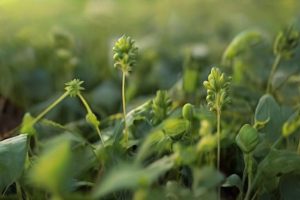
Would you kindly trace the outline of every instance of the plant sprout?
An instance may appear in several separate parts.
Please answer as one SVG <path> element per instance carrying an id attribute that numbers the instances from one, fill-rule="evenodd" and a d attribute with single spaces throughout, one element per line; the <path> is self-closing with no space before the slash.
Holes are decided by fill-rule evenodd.
<path id="1" fill-rule="evenodd" d="M 132 67 L 136 64 L 136 60 L 138 51 L 138 49 L 135 45 L 135 41 L 129 37 L 125 35 L 122 36 L 122 37 L 118 39 L 113 48 L 114 56 L 113 54 L 114 63 L 114 67 L 120 69 L 122 72 L 122 106 L 123 110 L 124 128 L 125 139 L 126 145 L 128 142 L 128 129 L 126 123 L 126 106 L 125 91 L 125 87 L 126 77 L 131 71 Z"/>

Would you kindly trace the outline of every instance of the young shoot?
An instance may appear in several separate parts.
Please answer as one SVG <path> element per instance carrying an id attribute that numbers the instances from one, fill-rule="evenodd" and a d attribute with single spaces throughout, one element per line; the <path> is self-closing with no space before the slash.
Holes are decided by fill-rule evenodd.
<path id="1" fill-rule="evenodd" d="M 132 67 L 134 67 L 136 63 L 137 53 L 138 55 L 138 49 L 135 45 L 135 41 L 129 37 L 125 35 L 122 36 L 122 37 L 117 40 L 113 48 L 113 53 L 114 53 L 113 57 L 114 61 L 114 67 L 119 69 L 122 73 L 122 106 L 123 110 L 124 128 L 125 142 L 127 145 L 128 141 L 128 129 L 126 123 L 126 106 L 125 91 L 125 87 L 126 77 L 131 71 Z"/>
<path id="2" fill-rule="evenodd" d="M 217 68 L 213 67 L 208 77 L 208 80 L 203 82 L 203 84 L 207 91 L 207 96 L 206 98 L 208 106 L 210 110 L 215 112 L 217 117 L 217 169 L 220 170 L 220 144 L 221 124 L 221 112 L 223 107 L 230 102 L 229 93 L 229 89 L 231 77 L 226 77 L 224 73 L 223 73 Z M 218 188 L 219 197 L 220 199 L 220 188 Z"/>

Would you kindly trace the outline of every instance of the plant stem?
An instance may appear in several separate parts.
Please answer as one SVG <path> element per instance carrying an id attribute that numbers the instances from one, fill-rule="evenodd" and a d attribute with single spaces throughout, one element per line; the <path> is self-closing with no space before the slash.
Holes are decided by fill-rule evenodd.
<path id="1" fill-rule="evenodd" d="M 283 136 L 280 136 L 273 144 L 271 147 L 273 149 L 277 147 L 282 141 L 283 140 Z"/>
<path id="2" fill-rule="evenodd" d="M 281 55 L 277 55 L 273 64 L 272 67 L 269 77 L 267 85 L 267 93 L 272 93 L 272 81 L 274 77 L 276 70 L 279 64 L 281 59 Z"/>
<path id="3" fill-rule="evenodd" d="M 220 132 L 221 126 L 220 122 L 221 114 L 221 110 L 219 107 L 217 110 L 217 143 L 218 141 L 217 148 L 217 168 L 220 172 L 220 139 L 221 141 L 220 136 Z M 221 189 L 219 185 L 218 190 L 218 199 L 220 200 L 221 198 L 221 193 L 220 189 Z"/>
<path id="4" fill-rule="evenodd" d="M 22 194 L 22 190 L 20 185 L 17 181 L 15 184 L 16 184 L 16 188 L 18 200 L 22 200 L 23 199 Z"/>
<path id="5" fill-rule="evenodd" d="M 78 95 L 80 99 L 84 105 L 88 113 L 92 113 L 93 115 L 93 113 L 89 105 L 83 96 L 79 93 L 78 94 Z M 104 141 L 101 134 L 99 127 L 93 124 L 92 124 L 96 130 L 96 131 L 99 136 L 102 143 L 103 147 L 105 147 L 104 145 Z"/>
<path id="6" fill-rule="evenodd" d="M 126 147 L 128 143 L 128 133 L 126 121 L 126 102 L 125 89 L 126 77 L 126 73 L 124 72 L 122 72 L 122 105 L 123 111 L 124 127 L 125 141 Z"/>
<path id="7" fill-rule="evenodd" d="M 42 118 L 51 110 L 56 106 L 64 99 L 69 95 L 69 92 L 66 92 L 62 95 L 50 105 L 35 118 L 32 123 L 32 126 L 36 123 Z"/>
<path id="8" fill-rule="evenodd" d="M 252 181 L 252 161 L 251 154 L 246 154 L 245 157 L 245 161 L 247 169 L 248 179 L 248 185 L 246 194 L 246 198 L 245 199 L 249 198 L 251 193 L 251 191 L 252 185 L 251 187 Z"/>
<path id="9" fill-rule="evenodd" d="M 300 140 L 299 138 L 298 149 L 297 147 L 297 152 L 300 156 Z"/>
<path id="10" fill-rule="evenodd" d="M 82 102 L 88 113 L 93 113 L 89 105 L 83 96 L 79 93 L 78 92 L 78 96 Z"/>

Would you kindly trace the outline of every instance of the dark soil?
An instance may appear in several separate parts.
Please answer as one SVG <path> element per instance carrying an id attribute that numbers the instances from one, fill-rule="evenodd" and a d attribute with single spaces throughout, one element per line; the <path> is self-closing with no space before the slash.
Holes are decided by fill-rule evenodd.
<path id="1" fill-rule="evenodd" d="M 5 98 L 0 96 L 0 140 L 2 140 L 11 136 L 12 130 L 17 127 L 20 123 L 22 119 L 23 113 L 22 109 L 21 109 L 14 105 L 13 104 L 12 102 Z"/>

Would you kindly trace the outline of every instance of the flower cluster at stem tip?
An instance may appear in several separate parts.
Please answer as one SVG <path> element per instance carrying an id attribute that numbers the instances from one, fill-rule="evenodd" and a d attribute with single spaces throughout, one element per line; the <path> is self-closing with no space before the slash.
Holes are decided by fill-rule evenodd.
<path id="1" fill-rule="evenodd" d="M 221 110 L 224 105 L 230 102 L 229 91 L 231 77 L 226 77 L 224 73 L 223 73 L 217 68 L 213 67 L 208 77 L 208 80 L 203 82 L 203 84 L 207 91 L 207 95 L 206 99 L 210 110 L 213 111 Z"/>
<path id="2" fill-rule="evenodd" d="M 78 79 L 74 79 L 71 81 L 64 84 L 66 85 L 65 89 L 71 97 L 73 97 L 77 96 L 80 92 L 81 91 L 85 89 L 80 85 L 82 85 L 84 81 L 82 81 Z"/>
<path id="3" fill-rule="evenodd" d="M 138 52 L 138 48 L 135 46 L 135 42 L 132 38 L 125 35 L 122 36 L 122 37 L 118 39 L 113 48 L 114 56 L 113 54 L 114 63 L 114 67 L 122 70 L 122 72 L 127 74 L 131 71 L 132 67 L 136 64 L 136 60 Z"/>

